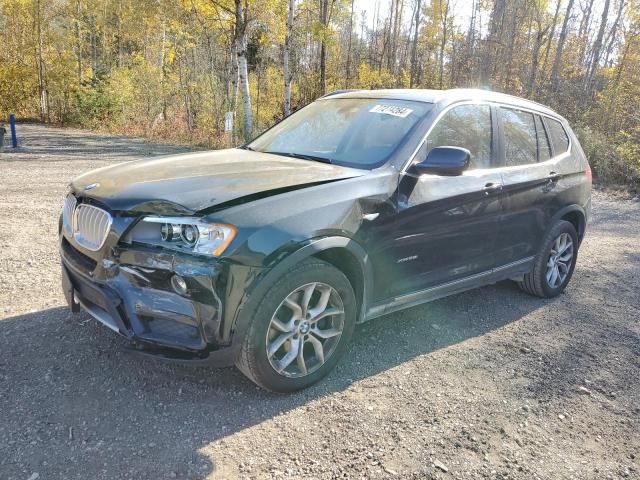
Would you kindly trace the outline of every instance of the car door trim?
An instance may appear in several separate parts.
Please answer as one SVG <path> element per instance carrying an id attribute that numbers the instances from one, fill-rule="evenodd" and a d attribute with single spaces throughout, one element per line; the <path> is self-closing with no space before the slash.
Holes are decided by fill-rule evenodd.
<path id="1" fill-rule="evenodd" d="M 365 320 L 370 320 L 381 316 L 451 295 L 503 280 L 529 271 L 535 257 L 531 256 L 479 273 L 408 294 L 397 296 L 386 302 L 379 303 L 368 309 Z"/>

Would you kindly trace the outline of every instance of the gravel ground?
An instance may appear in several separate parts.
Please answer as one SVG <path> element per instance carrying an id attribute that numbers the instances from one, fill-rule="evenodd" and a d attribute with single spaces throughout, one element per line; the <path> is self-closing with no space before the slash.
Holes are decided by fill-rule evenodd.
<path id="1" fill-rule="evenodd" d="M 139 359 L 121 351 L 122 340 L 85 315 L 68 314 L 60 289 L 56 237 L 57 219 L 67 181 L 83 171 L 115 162 L 181 151 L 185 148 L 149 144 L 144 141 L 29 125 L 19 125 L 23 148 L 0 154 L 0 479 L 323 478 L 410 478 L 583 479 L 640 478 L 640 202 L 595 194 L 593 218 L 573 279 L 565 294 L 553 300 L 541 300 L 524 295 L 509 281 L 375 320 L 358 328 L 352 348 L 337 370 L 319 385 L 294 395 L 280 396 L 259 390 L 234 369 L 189 369 Z"/>

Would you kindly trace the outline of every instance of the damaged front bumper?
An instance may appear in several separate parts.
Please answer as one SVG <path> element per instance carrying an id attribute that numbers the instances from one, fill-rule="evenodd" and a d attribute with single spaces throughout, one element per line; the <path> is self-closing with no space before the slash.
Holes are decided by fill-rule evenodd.
<path id="1" fill-rule="evenodd" d="M 224 312 L 221 297 L 224 293 L 228 277 L 223 265 L 214 258 L 206 258 L 142 247 L 111 248 L 109 257 L 97 261 L 84 254 L 61 235 L 60 246 L 62 265 L 62 282 L 65 296 L 72 310 L 77 311 L 81 308 L 107 327 L 130 340 L 132 351 L 171 361 L 222 366 L 232 365 L 236 357 L 236 348 L 231 341 L 220 336 Z M 175 291 L 170 279 L 177 274 L 186 282 L 186 290 L 180 294 Z"/>

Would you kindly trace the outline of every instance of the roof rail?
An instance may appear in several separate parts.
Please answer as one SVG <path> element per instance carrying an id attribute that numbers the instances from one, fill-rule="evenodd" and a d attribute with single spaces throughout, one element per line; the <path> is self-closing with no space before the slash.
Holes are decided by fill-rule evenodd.
<path id="1" fill-rule="evenodd" d="M 515 96 L 515 95 L 505 93 L 501 93 L 501 95 L 517 100 L 524 101 L 543 107 L 549 110 L 553 110 L 550 106 L 527 98 Z"/>
<path id="2" fill-rule="evenodd" d="M 469 89 L 465 88 L 453 88 L 455 89 L 441 90 L 445 96 L 447 94 L 443 92 L 463 94 L 470 92 L 476 92 L 491 96 L 491 95 L 495 96 L 495 99 L 502 98 L 505 100 L 510 100 L 524 104 L 529 104 L 546 110 L 560 116 L 553 108 L 549 106 L 536 101 L 510 94 L 486 89 L 472 88 Z"/>

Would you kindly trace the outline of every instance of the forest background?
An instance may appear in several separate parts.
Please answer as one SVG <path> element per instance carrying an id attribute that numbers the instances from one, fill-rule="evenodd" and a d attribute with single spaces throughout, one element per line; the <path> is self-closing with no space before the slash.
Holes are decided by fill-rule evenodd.
<path id="1" fill-rule="evenodd" d="M 345 89 L 478 87 L 522 96 L 551 106 L 571 121 L 591 162 L 596 180 L 605 185 L 620 185 L 640 191 L 640 0 L 0 0 L 0 122 L 12 111 L 18 118 L 217 148 L 240 143 L 256 135 L 296 109 L 331 91 Z M 234 112 L 233 133 L 225 133 L 225 112 Z"/>

